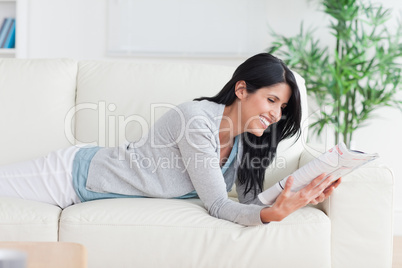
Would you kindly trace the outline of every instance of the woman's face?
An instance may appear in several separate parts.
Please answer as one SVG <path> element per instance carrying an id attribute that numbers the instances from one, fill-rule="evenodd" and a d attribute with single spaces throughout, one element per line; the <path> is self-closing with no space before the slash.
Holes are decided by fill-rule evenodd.
<path id="1" fill-rule="evenodd" d="M 257 136 L 262 136 L 266 128 L 270 125 L 279 121 L 282 115 L 282 111 L 286 106 L 291 96 L 292 92 L 290 86 L 285 83 L 281 83 L 268 87 L 264 87 L 251 94 L 246 92 L 246 95 L 241 100 L 241 123 L 245 132 L 249 132 Z"/>

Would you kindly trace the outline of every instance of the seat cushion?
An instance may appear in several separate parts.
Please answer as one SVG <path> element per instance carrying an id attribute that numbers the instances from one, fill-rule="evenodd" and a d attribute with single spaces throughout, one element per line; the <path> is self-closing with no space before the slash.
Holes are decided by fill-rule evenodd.
<path id="1" fill-rule="evenodd" d="M 0 197 L 0 241 L 58 241 L 58 232 L 59 218 L 61 213 L 61 209 L 55 206 L 43 203 L 13 198 Z"/>
<path id="2" fill-rule="evenodd" d="M 282 221 L 254 227 L 247 227 L 211 217 L 204 208 L 200 200 L 196 199 L 179 200 L 173 199 L 154 199 L 141 198 L 137 199 L 114 199 L 93 201 L 71 206 L 64 210 L 61 217 L 59 237 L 60 241 L 75 242 L 85 245 L 88 250 L 89 267 L 131 267 L 134 263 L 138 267 L 261 267 L 265 266 L 276 267 L 296 267 L 302 263 L 304 267 L 330 267 L 330 223 L 328 217 L 320 210 L 310 207 L 303 208 L 290 215 Z"/>

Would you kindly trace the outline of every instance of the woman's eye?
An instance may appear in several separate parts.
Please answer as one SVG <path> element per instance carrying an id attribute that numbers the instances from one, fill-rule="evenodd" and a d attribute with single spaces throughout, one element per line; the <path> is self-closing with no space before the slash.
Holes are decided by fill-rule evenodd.
<path id="1" fill-rule="evenodd" d="M 272 99 L 268 98 L 268 101 L 272 103 L 276 102 Z"/>

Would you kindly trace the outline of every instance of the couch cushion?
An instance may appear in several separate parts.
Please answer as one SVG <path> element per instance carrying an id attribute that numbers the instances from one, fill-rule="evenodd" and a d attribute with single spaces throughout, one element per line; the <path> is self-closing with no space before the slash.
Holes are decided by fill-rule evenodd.
<path id="1" fill-rule="evenodd" d="M 68 111 L 74 106 L 77 69 L 77 62 L 73 60 L 35 60 L 1 59 L 0 64 L 0 105 L 1 109 L 0 120 L 1 129 L 0 138 L 0 147 L 2 151 L 0 155 L 0 165 L 26 160 L 44 155 L 53 150 L 63 148 L 69 145 L 64 130 L 64 120 Z"/>
<path id="2" fill-rule="evenodd" d="M 134 263 L 139 267 L 263 267 L 268 265 L 272 267 L 299 267 L 302 262 L 304 267 L 330 267 L 330 221 L 322 211 L 309 207 L 296 211 L 281 222 L 275 222 L 262 226 L 246 227 L 212 217 L 206 211 L 198 199 L 181 200 L 149 199 L 116 199 L 92 201 L 72 206 L 64 210 L 61 217 L 59 237 L 60 241 L 71 241 L 84 244 L 89 251 L 89 267 L 131 267 Z M 230 256 L 229 260 L 220 256 Z"/>
<path id="3" fill-rule="evenodd" d="M 59 217 L 62 210 L 58 207 L 38 202 L 30 201 L 14 198 L 10 198 L 0 197 L 0 241 L 58 241 L 58 233 Z"/>

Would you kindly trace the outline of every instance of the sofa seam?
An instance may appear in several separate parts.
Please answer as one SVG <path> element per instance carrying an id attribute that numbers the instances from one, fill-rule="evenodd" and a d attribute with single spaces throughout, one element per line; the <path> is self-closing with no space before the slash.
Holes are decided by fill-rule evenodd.
<path id="1" fill-rule="evenodd" d="M 228 230 L 241 230 L 245 228 L 265 228 L 266 225 L 245 227 L 247 226 L 239 227 L 233 227 L 229 228 L 221 227 L 222 228 L 216 227 L 207 227 L 197 226 L 169 225 L 158 225 L 136 224 L 131 224 L 133 225 L 125 224 L 124 225 L 118 224 L 96 224 L 88 223 L 90 224 L 76 223 L 67 223 L 65 222 L 60 224 L 63 225 L 82 226 L 97 226 L 120 227 L 155 227 L 174 228 L 178 228 L 201 229 L 205 229 Z M 319 221 L 313 222 L 304 222 L 302 221 L 298 223 L 290 223 L 270 224 L 275 226 L 276 227 L 289 226 L 293 226 L 308 225 L 315 224 L 330 225 L 330 222 L 323 222 Z M 269 223 L 268 226 L 270 225 Z"/>

